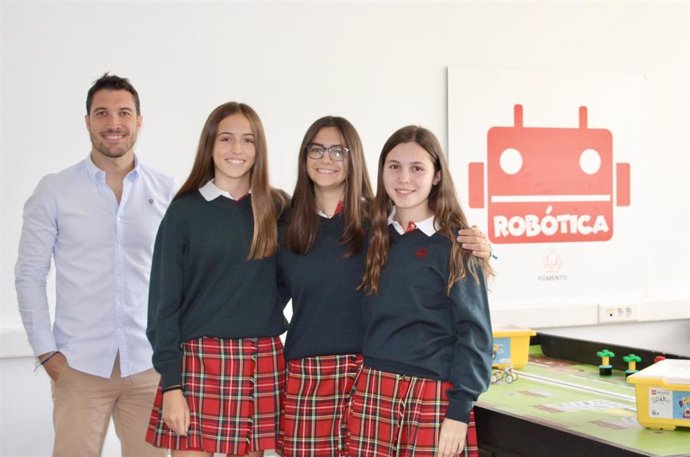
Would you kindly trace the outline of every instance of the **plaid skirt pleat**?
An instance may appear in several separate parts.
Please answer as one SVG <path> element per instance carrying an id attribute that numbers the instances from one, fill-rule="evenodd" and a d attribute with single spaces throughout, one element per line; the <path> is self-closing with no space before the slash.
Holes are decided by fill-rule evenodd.
<path id="1" fill-rule="evenodd" d="M 292 360 L 287 363 L 287 374 L 286 389 L 281 417 L 281 435 L 279 439 L 278 453 L 285 457 L 349 457 L 346 440 L 347 432 L 346 420 L 350 395 L 357 375 L 361 369 L 363 356 L 354 355 L 338 355 L 318 356 Z"/>
<path id="2" fill-rule="evenodd" d="M 278 337 L 231 339 L 204 337 L 183 343 L 182 377 L 183 391 L 190 410 L 190 426 L 186 437 L 178 436 L 165 425 L 162 418 L 162 390 L 159 384 L 146 436 L 147 441 L 157 447 L 181 450 L 194 450 L 227 454 L 244 455 L 248 452 L 275 448 L 279 430 L 279 414 L 284 383 L 284 363 L 282 343 Z"/>
<path id="3" fill-rule="evenodd" d="M 360 457 L 436 457 L 440 430 L 448 405 L 446 391 L 453 386 L 448 382 L 394 374 L 373 369 L 365 366 L 358 377 L 352 399 L 348 421 L 349 435 L 348 441 L 350 455 Z M 478 457 L 476 427 L 473 411 L 470 416 L 465 448 L 457 455 L 465 457 Z"/>

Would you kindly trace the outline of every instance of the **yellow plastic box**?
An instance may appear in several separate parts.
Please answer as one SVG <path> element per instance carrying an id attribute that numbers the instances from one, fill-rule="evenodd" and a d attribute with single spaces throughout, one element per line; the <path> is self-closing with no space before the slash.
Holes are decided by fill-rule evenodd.
<path id="1" fill-rule="evenodd" d="M 530 336 L 536 335 L 536 332 L 530 329 L 512 329 L 510 330 L 503 330 L 493 331 L 493 362 L 492 366 L 501 369 L 511 366 L 515 368 L 522 368 L 527 364 L 528 358 Z"/>
<path id="2" fill-rule="evenodd" d="M 640 424 L 648 428 L 656 429 L 673 430 L 677 427 L 690 427 L 690 360 L 667 359 L 656 363 L 628 377 L 627 381 L 635 385 L 637 409 L 637 417 Z"/>

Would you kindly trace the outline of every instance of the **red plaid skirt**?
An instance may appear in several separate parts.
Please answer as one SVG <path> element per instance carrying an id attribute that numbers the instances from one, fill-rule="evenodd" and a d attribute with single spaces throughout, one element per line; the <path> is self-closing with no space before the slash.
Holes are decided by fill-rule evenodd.
<path id="1" fill-rule="evenodd" d="M 147 441 L 157 447 L 181 450 L 194 450 L 227 454 L 245 455 L 249 452 L 275 448 L 279 430 L 279 414 L 284 377 L 284 364 L 282 343 L 278 337 L 264 338 L 224 339 L 204 337 L 183 343 L 182 377 L 183 391 L 190 409 L 190 426 L 186 437 L 176 435 L 162 421 L 162 392 L 160 384 L 156 395 L 146 436 Z"/>
<path id="2" fill-rule="evenodd" d="M 277 450 L 283 457 L 321 457 L 348 456 L 346 439 L 347 433 L 346 417 L 351 393 L 355 379 L 361 368 L 363 359 L 362 355 L 328 355 L 288 361 L 286 389 L 281 417 L 281 434 Z"/>
<path id="3" fill-rule="evenodd" d="M 369 368 L 365 366 L 356 382 L 356 391 L 352 397 L 350 414 L 348 419 L 349 437 L 349 448 L 351 456 L 364 457 L 392 456 L 401 457 L 435 457 L 440 430 L 448 405 L 446 391 L 453 386 L 449 382 L 399 375 Z M 465 449 L 457 455 L 467 457 L 478 457 L 477 437 L 473 411 L 470 415 Z"/>

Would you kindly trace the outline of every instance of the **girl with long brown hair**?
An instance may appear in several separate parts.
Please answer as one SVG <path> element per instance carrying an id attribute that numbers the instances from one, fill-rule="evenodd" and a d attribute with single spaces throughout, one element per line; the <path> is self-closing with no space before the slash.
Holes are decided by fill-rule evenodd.
<path id="1" fill-rule="evenodd" d="M 278 452 L 285 457 L 327 457 L 340 455 L 346 443 L 344 419 L 350 390 L 361 365 L 361 344 L 363 332 L 361 294 L 355 290 L 363 272 L 368 224 L 368 210 L 372 194 L 359 135 L 350 122 L 342 117 L 326 116 L 317 120 L 308 128 L 299 151 L 297 181 L 292 200 L 289 221 L 281 230 L 281 247 L 278 257 L 279 281 L 284 297 L 292 299 L 293 313 L 286 338 L 285 351 L 287 374 L 284 413 L 281 418 L 281 437 Z"/>
<path id="2" fill-rule="evenodd" d="M 217 107 L 209 116 L 203 128 L 191 173 L 171 204 L 160 226 L 155 244 L 150 283 L 148 337 L 154 349 L 153 364 L 162 377 L 145 439 L 155 446 L 172 449 L 172 456 L 210 456 L 215 454 L 263 456 L 263 450 L 275 448 L 279 427 L 280 394 L 284 380 L 284 365 L 280 335 L 287 329 L 276 281 L 277 221 L 287 204 L 287 196 L 269 186 L 265 134 L 259 117 L 251 107 L 242 103 L 230 102 Z"/>
<path id="3" fill-rule="evenodd" d="M 356 383 L 349 419 L 349 452 L 359 457 L 390 455 L 441 456 L 478 455 L 472 415 L 473 401 L 489 386 L 492 338 L 485 279 L 492 271 L 487 259 L 480 259 L 462 248 L 455 238 L 457 230 L 469 228 L 455 193 L 455 189 L 438 140 L 429 130 L 415 126 L 409 126 L 396 131 L 385 144 L 379 158 L 377 194 L 373 201 L 371 237 L 361 289 L 367 294 L 365 300 L 364 365 Z"/>

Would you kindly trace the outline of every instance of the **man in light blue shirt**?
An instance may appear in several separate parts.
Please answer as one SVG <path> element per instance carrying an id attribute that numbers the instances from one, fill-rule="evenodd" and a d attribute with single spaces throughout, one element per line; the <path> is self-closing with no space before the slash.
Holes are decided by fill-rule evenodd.
<path id="1" fill-rule="evenodd" d="M 143 441 L 159 377 L 151 364 L 152 350 L 145 334 L 147 314 L 148 288 L 153 243 L 161 219 L 174 193 L 173 179 L 141 164 L 133 151 L 142 120 L 137 92 L 127 79 L 105 74 L 88 91 L 86 123 L 93 148 L 86 159 L 58 173 L 45 176 L 25 204 L 23 224 L 15 273 L 20 314 L 35 355 L 52 380 L 55 435 L 54 456 L 96 456 L 100 454 L 111 415 L 121 442 L 123 456 L 161 456 L 165 454 Z M 52 259 L 55 265 L 56 277 L 55 319 L 52 328 L 45 284 Z"/>

